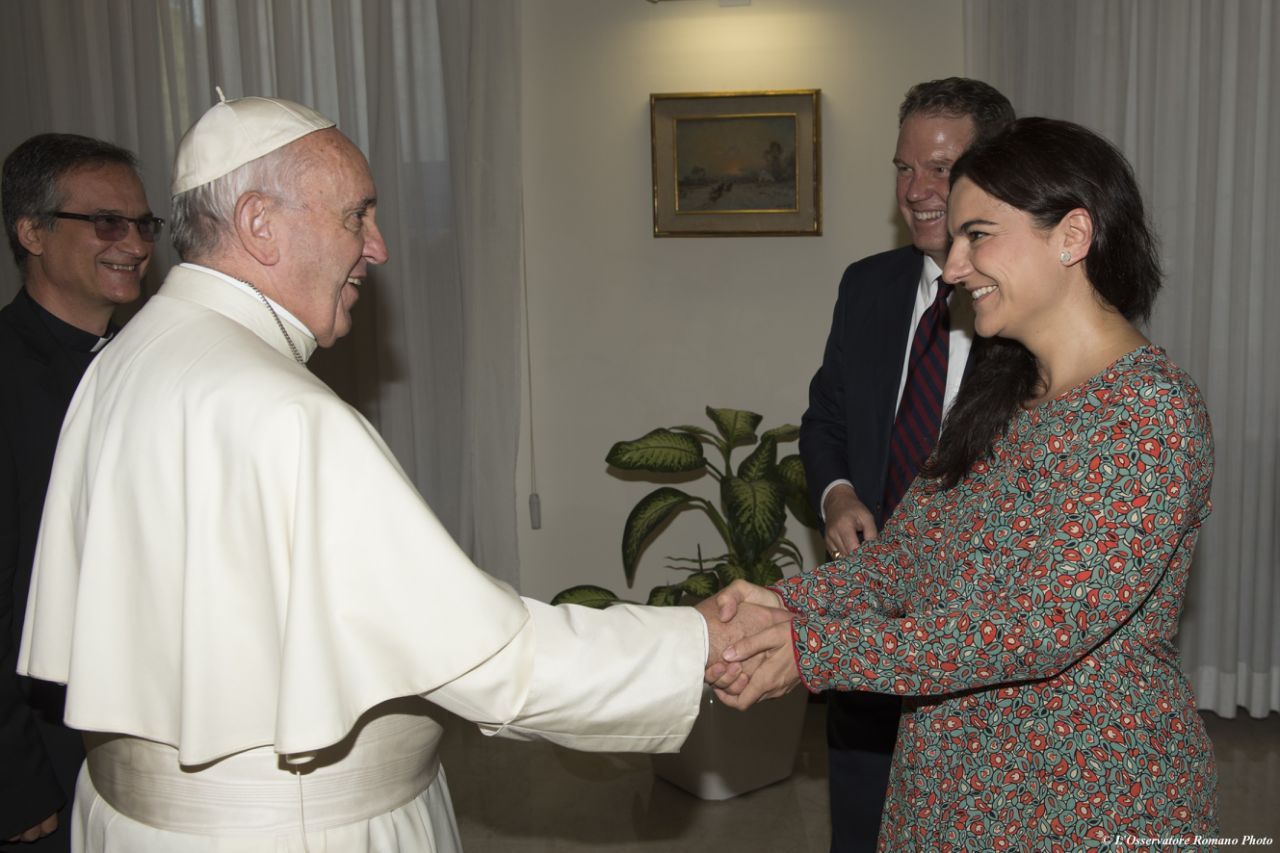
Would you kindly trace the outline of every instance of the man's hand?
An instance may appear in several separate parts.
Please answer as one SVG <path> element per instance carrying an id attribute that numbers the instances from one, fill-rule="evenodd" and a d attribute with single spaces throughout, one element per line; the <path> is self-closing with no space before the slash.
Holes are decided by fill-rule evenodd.
<path id="1" fill-rule="evenodd" d="M 779 622 L 789 623 L 792 613 L 776 607 L 766 607 L 747 602 L 735 605 L 735 611 L 729 618 L 722 615 L 717 597 L 705 599 L 696 606 L 707 624 L 709 643 L 707 681 L 714 681 L 709 670 L 724 666 L 723 654 L 728 647 Z M 777 601 L 776 595 L 768 593 Z"/>
<path id="2" fill-rule="evenodd" d="M 782 598 L 772 591 L 739 578 L 723 589 L 713 597 L 720 620 L 726 622 L 732 620 L 736 614 L 739 605 L 746 603 L 769 608 L 783 608 Z"/>
<path id="3" fill-rule="evenodd" d="M 743 711 L 761 699 L 777 698 L 793 689 L 801 680 L 795 656 L 791 627 L 788 623 L 778 623 L 733 644 L 724 655 L 730 669 L 737 663 L 743 668 L 727 687 L 721 685 L 731 677 L 732 668 L 716 681 L 715 693 L 723 704 Z"/>
<path id="4" fill-rule="evenodd" d="M 825 542 L 829 551 L 834 558 L 839 559 L 847 556 L 859 547 L 862 541 L 872 541 L 878 536 L 873 514 L 849 485 L 839 484 L 830 489 L 825 499 L 823 507 L 826 524 L 825 531 Z"/>
<path id="5" fill-rule="evenodd" d="M 55 812 L 40 823 L 17 835 L 6 840 L 10 843 L 19 842 L 34 842 L 54 832 L 58 827 L 58 813 Z"/>

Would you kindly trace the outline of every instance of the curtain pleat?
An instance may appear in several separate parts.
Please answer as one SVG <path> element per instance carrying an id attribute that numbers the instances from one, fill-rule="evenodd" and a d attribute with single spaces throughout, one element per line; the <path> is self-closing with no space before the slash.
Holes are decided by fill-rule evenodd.
<path id="1" fill-rule="evenodd" d="M 274 95 L 308 104 L 332 119 L 368 155 L 379 193 L 378 216 L 392 256 L 363 289 L 353 334 L 312 360 L 313 370 L 370 418 L 451 533 L 484 568 L 512 584 L 518 581 L 514 501 L 519 412 L 520 223 L 514 203 L 520 188 L 518 4 L 513 0 L 487 0 L 476 9 L 466 0 L 8 0 L 0 4 L 1 154 L 39 131 L 77 132 L 107 139 L 138 152 L 152 210 L 167 218 L 169 171 L 180 136 L 215 100 L 215 84 L 229 96 Z M 176 258 L 167 245 L 157 245 L 147 289 L 154 290 Z M 0 298 L 7 302 L 20 284 L 12 263 L 0 265 Z"/>

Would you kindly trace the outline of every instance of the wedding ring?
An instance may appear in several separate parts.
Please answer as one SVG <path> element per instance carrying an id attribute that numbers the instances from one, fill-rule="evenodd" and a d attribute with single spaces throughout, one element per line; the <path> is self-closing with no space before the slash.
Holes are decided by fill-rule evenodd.
<path id="1" fill-rule="evenodd" d="M 841 551 L 837 550 L 832 552 L 832 556 L 836 559 L 840 559 L 843 555 Z"/>

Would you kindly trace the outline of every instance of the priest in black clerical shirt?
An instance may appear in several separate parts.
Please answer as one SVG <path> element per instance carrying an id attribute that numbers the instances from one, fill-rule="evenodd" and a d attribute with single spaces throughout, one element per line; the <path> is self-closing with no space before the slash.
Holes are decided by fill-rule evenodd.
<path id="1" fill-rule="evenodd" d="M 5 231 L 24 285 L 12 302 L 0 311 L 0 851 L 61 851 L 70 849 L 69 806 L 83 753 L 79 734 L 62 726 L 63 687 L 17 676 L 15 669 L 44 498 L 62 419 L 85 368 L 114 332 L 111 320 L 116 307 L 136 300 L 162 221 L 151 214 L 133 153 L 112 144 L 73 134 L 40 134 L 20 144 L 4 161 L 0 193 Z"/>

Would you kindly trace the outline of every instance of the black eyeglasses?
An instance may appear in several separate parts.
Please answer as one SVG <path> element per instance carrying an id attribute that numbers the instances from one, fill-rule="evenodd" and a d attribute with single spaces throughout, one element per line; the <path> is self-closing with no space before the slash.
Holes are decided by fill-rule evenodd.
<path id="1" fill-rule="evenodd" d="M 56 218 L 93 222 L 96 235 L 101 240 L 114 242 L 122 240 L 127 236 L 130 222 L 136 226 L 140 236 L 144 241 L 153 242 L 164 226 L 165 220 L 159 217 L 147 216 L 132 218 L 114 214 L 83 214 L 63 212 L 55 212 L 51 215 Z"/>

